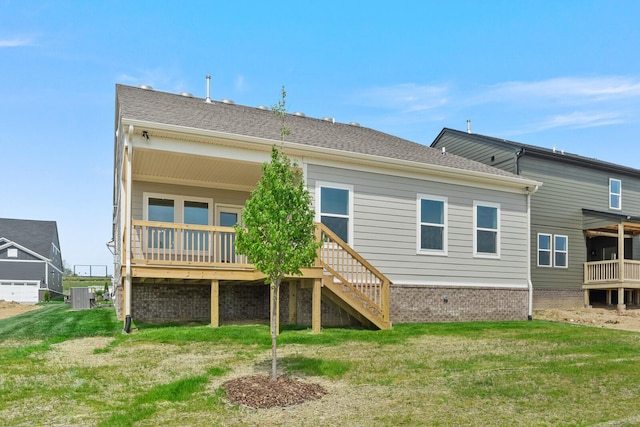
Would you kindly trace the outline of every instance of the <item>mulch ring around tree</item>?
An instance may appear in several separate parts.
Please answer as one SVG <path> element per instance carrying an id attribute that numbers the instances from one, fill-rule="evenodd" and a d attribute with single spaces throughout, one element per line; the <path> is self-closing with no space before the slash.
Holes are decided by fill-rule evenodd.
<path id="1" fill-rule="evenodd" d="M 303 403 L 307 401 L 320 399 L 327 393 L 325 389 L 318 384 L 306 383 L 289 377 L 283 376 L 278 377 L 277 381 L 272 381 L 271 377 L 266 375 L 255 375 L 235 379 L 226 382 L 222 385 L 231 403 L 258 409 L 289 406 Z"/>

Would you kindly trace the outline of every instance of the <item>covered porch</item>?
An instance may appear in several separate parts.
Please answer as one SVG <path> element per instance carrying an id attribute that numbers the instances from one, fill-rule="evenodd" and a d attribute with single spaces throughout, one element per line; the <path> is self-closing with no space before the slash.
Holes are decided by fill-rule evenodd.
<path id="1" fill-rule="evenodd" d="M 593 300 L 592 294 L 605 292 L 604 302 L 608 305 L 613 305 L 614 301 L 613 296 L 617 294 L 616 306 L 620 310 L 625 309 L 627 304 L 640 305 L 640 250 L 640 218 L 627 215 L 583 209 L 583 215 L 587 252 L 587 260 L 584 264 L 584 277 L 583 281 L 584 301 L 585 306 L 590 306 Z"/>

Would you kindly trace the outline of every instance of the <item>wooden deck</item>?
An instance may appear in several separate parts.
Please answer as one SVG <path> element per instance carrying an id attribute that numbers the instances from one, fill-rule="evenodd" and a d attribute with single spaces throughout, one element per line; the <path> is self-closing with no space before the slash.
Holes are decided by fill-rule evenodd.
<path id="1" fill-rule="evenodd" d="M 591 289 L 606 288 L 610 288 L 615 284 L 625 284 L 625 287 L 640 287 L 640 261 L 624 259 L 624 261 L 618 260 L 611 260 L 591 262 L 584 263 L 584 280 L 583 285 Z"/>
<path id="2" fill-rule="evenodd" d="M 206 226 L 133 220 L 131 234 L 131 278 L 211 280 L 212 296 L 212 323 L 216 323 L 213 311 L 219 280 L 259 281 L 265 278 L 246 257 L 235 251 L 235 230 L 230 227 Z M 318 223 L 316 227 L 316 238 L 323 242 L 314 267 L 301 269 L 302 277 L 295 276 L 290 279 L 312 279 L 314 300 L 312 309 L 313 329 L 320 331 L 320 312 L 319 299 L 323 296 L 348 312 L 363 323 L 382 329 L 391 329 L 389 312 L 390 281 L 380 272 L 326 227 Z"/>

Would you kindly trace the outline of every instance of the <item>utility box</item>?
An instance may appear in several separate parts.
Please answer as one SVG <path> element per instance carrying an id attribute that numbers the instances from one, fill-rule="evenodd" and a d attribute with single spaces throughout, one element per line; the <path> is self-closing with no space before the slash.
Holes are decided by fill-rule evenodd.
<path id="1" fill-rule="evenodd" d="M 77 310 L 81 310 L 88 309 L 92 308 L 95 304 L 95 294 L 91 292 L 89 288 L 74 287 L 70 289 L 71 293 L 71 303 L 72 309 Z"/>

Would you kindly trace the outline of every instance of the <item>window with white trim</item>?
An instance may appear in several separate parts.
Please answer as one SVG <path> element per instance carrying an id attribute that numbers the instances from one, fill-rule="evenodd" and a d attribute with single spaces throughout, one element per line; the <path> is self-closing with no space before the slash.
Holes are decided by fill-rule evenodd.
<path id="1" fill-rule="evenodd" d="M 555 235 L 544 233 L 538 233 L 538 267 L 547 267 L 568 268 L 568 236 L 562 235 Z"/>
<path id="2" fill-rule="evenodd" d="M 622 201 L 621 184 L 621 180 L 617 179 L 609 178 L 609 208 L 612 209 L 620 210 Z"/>
<path id="3" fill-rule="evenodd" d="M 540 267 L 552 267 L 552 259 L 551 255 L 552 251 L 552 234 L 538 233 L 538 261 L 537 265 Z"/>
<path id="4" fill-rule="evenodd" d="M 149 221 L 186 224 L 201 225 L 213 225 L 213 200 L 209 198 L 148 193 L 144 193 L 144 219 Z M 173 229 L 165 229 L 149 228 L 147 238 L 149 248 L 172 248 L 176 247 L 178 237 Z M 195 250 L 208 250 L 209 243 L 206 238 L 206 232 L 201 230 L 186 230 L 180 237 L 182 247 L 186 249 L 188 247 Z"/>
<path id="5" fill-rule="evenodd" d="M 447 198 L 427 195 L 418 195 L 417 200 L 417 252 L 423 254 L 447 255 Z"/>
<path id="6" fill-rule="evenodd" d="M 568 237 L 563 235 L 554 235 L 554 267 L 564 268 L 568 268 Z"/>
<path id="7" fill-rule="evenodd" d="M 317 219 L 348 244 L 352 245 L 353 235 L 353 228 L 352 213 L 353 209 L 352 194 L 352 187 L 338 184 L 322 183 L 317 183 L 316 192 L 317 207 L 316 212 Z"/>
<path id="8" fill-rule="evenodd" d="M 496 258 L 500 257 L 500 205 L 491 203 L 474 201 L 474 210 L 473 214 L 474 218 L 474 256 Z"/>
<path id="9" fill-rule="evenodd" d="M 18 256 L 18 249 L 16 248 L 8 248 L 7 251 L 7 257 L 10 258 L 17 258 Z"/>

